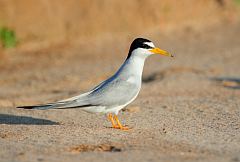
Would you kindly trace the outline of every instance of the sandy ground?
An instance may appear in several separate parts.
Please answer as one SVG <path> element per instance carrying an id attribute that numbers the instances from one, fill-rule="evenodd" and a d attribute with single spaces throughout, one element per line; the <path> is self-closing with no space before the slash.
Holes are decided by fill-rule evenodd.
<path id="1" fill-rule="evenodd" d="M 131 38 L 119 39 L 111 38 L 97 39 L 87 44 L 83 42 L 75 45 L 62 45 L 36 51 L 11 51 L 2 56 L 0 66 L 0 82 L 1 86 L 0 95 L 0 161 L 24 162 L 33 161 L 50 161 L 54 162 L 79 161 L 201 161 L 229 161 L 236 162 L 240 161 L 240 38 L 240 24 L 230 26 L 220 26 L 199 31 L 186 28 L 184 31 L 166 34 L 162 34 L 157 31 L 152 31 L 144 35 L 154 41 L 156 45 L 175 54 L 176 58 L 153 56 L 146 61 L 144 73 L 142 90 L 138 98 L 124 111 L 119 114 L 121 121 L 133 128 L 127 132 L 110 128 L 110 124 L 103 115 L 89 114 L 78 109 L 74 110 L 18 110 L 15 106 L 50 102 L 72 96 L 86 91 L 116 71 L 125 58 Z"/>

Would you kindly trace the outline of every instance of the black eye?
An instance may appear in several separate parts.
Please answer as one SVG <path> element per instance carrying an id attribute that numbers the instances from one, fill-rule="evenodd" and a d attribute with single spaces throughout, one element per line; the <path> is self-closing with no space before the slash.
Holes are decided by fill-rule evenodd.
<path id="1" fill-rule="evenodd" d="M 142 48 L 149 49 L 153 48 L 151 47 L 150 46 L 146 44 L 142 44 Z"/>

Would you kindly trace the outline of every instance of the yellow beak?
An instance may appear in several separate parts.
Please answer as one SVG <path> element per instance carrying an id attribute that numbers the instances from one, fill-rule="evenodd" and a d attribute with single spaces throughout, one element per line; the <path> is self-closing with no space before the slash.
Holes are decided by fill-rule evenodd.
<path id="1" fill-rule="evenodd" d="M 159 48 L 152 48 L 154 49 L 150 49 L 149 51 L 155 54 L 158 54 L 171 57 L 175 57 L 173 55 L 168 52 L 163 50 Z"/>

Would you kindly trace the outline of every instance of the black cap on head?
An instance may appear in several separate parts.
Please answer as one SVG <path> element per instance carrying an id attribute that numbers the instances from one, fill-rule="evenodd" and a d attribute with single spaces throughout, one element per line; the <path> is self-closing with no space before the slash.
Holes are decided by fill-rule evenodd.
<path id="1" fill-rule="evenodd" d="M 153 48 L 148 45 L 144 43 L 148 42 L 152 42 L 150 40 L 143 38 L 136 38 L 132 43 L 130 47 L 129 52 L 127 58 L 128 59 L 131 55 L 133 50 L 134 50 L 138 48 L 141 48 L 149 49 Z"/>

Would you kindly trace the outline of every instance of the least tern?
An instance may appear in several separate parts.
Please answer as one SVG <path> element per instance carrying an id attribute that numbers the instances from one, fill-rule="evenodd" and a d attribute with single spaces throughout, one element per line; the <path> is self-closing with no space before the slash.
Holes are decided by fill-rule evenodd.
<path id="1" fill-rule="evenodd" d="M 97 113 L 101 113 L 106 114 L 111 123 L 113 128 L 124 130 L 128 130 L 129 128 L 121 124 L 117 116 L 119 111 L 132 102 L 137 96 L 141 88 L 142 75 L 145 59 L 149 56 L 153 54 L 157 54 L 174 57 L 170 53 L 154 46 L 154 45 L 150 40 L 142 38 L 136 38 L 132 43 L 130 47 L 128 55 L 124 63 L 115 74 L 108 79 L 104 81 L 90 91 L 80 95 L 70 98 L 51 103 L 41 105 L 27 106 L 16 107 L 18 108 L 31 109 L 39 109 L 43 110 L 52 109 L 62 109 L 79 108 L 88 112 Z"/>

